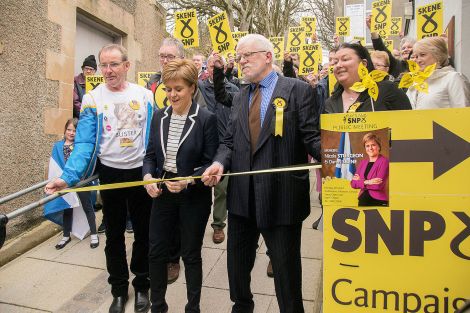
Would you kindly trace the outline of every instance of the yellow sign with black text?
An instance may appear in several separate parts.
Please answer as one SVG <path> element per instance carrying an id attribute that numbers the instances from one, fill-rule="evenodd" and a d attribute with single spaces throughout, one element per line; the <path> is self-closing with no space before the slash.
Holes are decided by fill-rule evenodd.
<path id="1" fill-rule="evenodd" d="M 312 17 L 304 16 L 306 17 L 301 17 L 300 24 L 300 26 L 305 28 L 305 34 L 306 38 L 311 38 L 312 35 L 316 33 L 316 17 Z"/>
<path id="2" fill-rule="evenodd" d="M 366 46 L 365 37 L 359 36 L 354 36 L 353 39 L 358 42 L 363 46 L 365 47 Z"/>
<path id="3" fill-rule="evenodd" d="M 383 38 L 387 38 L 390 34 L 391 24 L 392 0 L 380 0 L 372 2 L 371 23 L 371 32 L 375 32 L 379 34 Z"/>
<path id="4" fill-rule="evenodd" d="M 152 75 L 156 74 L 156 72 L 138 72 L 137 75 L 137 84 L 141 86 L 145 87 L 149 80 Z"/>
<path id="5" fill-rule="evenodd" d="M 175 20 L 174 37 L 180 40 L 183 44 L 185 48 L 190 48 L 199 47 L 198 23 L 197 18 L 196 9 L 190 9 L 190 10 L 175 12 L 174 16 Z"/>
<path id="6" fill-rule="evenodd" d="M 89 76 L 85 76 L 85 89 L 86 93 L 94 89 L 99 85 L 105 82 L 104 77 L 101 75 L 91 75 Z"/>
<path id="7" fill-rule="evenodd" d="M 336 34 L 339 36 L 350 36 L 350 17 L 336 17 Z"/>
<path id="8" fill-rule="evenodd" d="M 307 75 L 311 73 L 316 74 L 318 73 L 318 65 L 322 63 L 320 63 L 320 59 L 321 47 L 319 43 L 315 43 L 317 44 L 312 44 L 302 45 L 299 55 L 299 64 L 298 75 Z"/>
<path id="9" fill-rule="evenodd" d="M 391 20 L 390 32 L 390 36 L 399 36 L 402 28 L 402 17 L 392 17 Z"/>
<path id="10" fill-rule="evenodd" d="M 290 53 L 300 53 L 301 46 L 306 43 L 305 42 L 305 28 L 303 27 L 289 27 L 288 39 L 287 44 L 287 51 Z"/>
<path id="11" fill-rule="evenodd" d="M 235 42 L 235 45 L 237 45 L 239 40 L 243 37 L 247 35 L 249 33 L 246 31 L 238 31 L 236 32 L 232 32 L 232 37 Z"/>
<path id="12" fill-rule="evenodd" d="M 228 19 L 227 15 L 225 11 L 223 11 L 208 20 L 207 24 L 208 24 L 213 49 L 221 54 L 225 56 L 228 52 L 235 51 L 235 42 L 233 38 Z"/>
<path id="13" fill-rule="evenodd" d="M 391 52 L 392 52 L 394 48 L 393 45 L 393 40 L 391 40 L 385 39 L 387 40 L 383 40 L 385 47 Z"/>
<path id="14" fill-rule="evenodd" d="M 360 112 L 341 114 L 325 114 L 321 116 L 322 159 L 324 219 L 324 312 L 345 313 L 357 312 L 372 313 L 401 312 L 454 312 L 461 307 L 470 296 L 468 290 L 470 258 L 470 186 L 467 182 L 470 172 L 470 108 L 455 109 L 372 112 Z"/>
<path id="15" fill-rule="evenodd" d="M 334 66 L 330 66 L 328 69 L 328 76 L 329 94 L 330 97 L 333 92 L 335 86 L 337 82 L 337 80 L 334 74 Z"/>
<path id="16" fill-rule="evenodd" d="M 443 32 L 443 14 L 444 6 L 442 1 L 439 1 L 426 5 L 418 7 L 416 12 L 417 30 L 417 36 L 418 40 L 427 37 L 433 37 L 440 36 Z"/>
<path id="17" fill-rule="evenodd" d="M 273 45 L 274 51 L 274 59 L 277 60 L 283 60 L 284 56 L 284 37 L 270 37 L 269 39 Z"/>

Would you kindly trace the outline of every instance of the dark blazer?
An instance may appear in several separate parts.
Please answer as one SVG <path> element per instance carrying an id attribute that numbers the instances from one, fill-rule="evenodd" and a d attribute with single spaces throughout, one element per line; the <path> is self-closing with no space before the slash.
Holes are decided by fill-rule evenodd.
<path id="1" fill-rule="evenodd" d="M 223 142 L 220 146 L 214 160 L 223 164 L 224 171 L 239 172 L 244 171 L 266 169 L 308 163 L 308 153 L 320 160 L 320 134 L 316 122 L 316 115 L 317 109 L 312 88 L 307 84 L 299 80 L 279 76 L 260 133 L 256 149 L 252 157 L 251 149 L 248 118 L 249 106 L 249 86 L 242 87 L 234 99 L 234 106 L 231 118 Z M 256 208 L 256 220 L 259 228 L 263 228 L 281 225 L 291 225 L 301 222 L 308 216 L 310 211 L 309 188 L 309 178 L 308 171 L 297 171 L 273 174 L 254 175 L 253 179 Z M 249 206 L 250 182 L 250 176 L 235 176 L 230 178 L 227 193 L 227 208 L 231 214 L 250 218 Z M 274 136 L 275 117 L 273 100 L 278 97 L 283 98 L 286 102 L 283 119 L 283 137 Z"/>
<path id="2" fill-rule="evenodd" d="M 180 141 L 180 146 L 177 153 L 176 162 L 179 176 L 200 176 L 205 170 L 211 164 L 219 143 L 217 129 L 217 121 L 215 115 L 204 108 L 202 108 L 194 101 L 190 108 L 182 133 Z M 149 141 L 145 157 L 143 163 L 143 176 L 149 172 L 153 177 L 158 178 L 162 177 L 163 167 L 166 156 L 166 150 L 170 121 L 172 113 L 172 106 L 155 111 L 151 124 Z M 189 186 L 202 188 L 204 186 L 200 180 L 196 180 L 196 186 Z"/>
<path id="3" fill-rule="evenodd" d="M 397 86 L 394 82 L 384 80 L 378 83 L 379 93 L 377 101 L 374 101 L 374 105 L 375 111 L 396 110 L 411 110 L 411 105 L 409 99 L 403 91 L 397 87 Z M 326 100 L 324 113 L 344 113 L 343 108 L 342 93 L 344 89 L 340 85 L 331 96 L 331 97 Z M 366 88 L 359 96 L 356 102 L 360 103 L 355 112 L 368 112 L 372 111 L 371 99 Z"/>

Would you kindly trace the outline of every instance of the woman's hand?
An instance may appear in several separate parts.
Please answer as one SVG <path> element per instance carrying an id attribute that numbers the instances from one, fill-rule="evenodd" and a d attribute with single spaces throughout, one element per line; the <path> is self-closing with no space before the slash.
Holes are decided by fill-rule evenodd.
<path id="1" fill-rule="evenodd" d="M 355 181 L 360 180 L 360 176 L 357 174 L 355 174 L 352 179 L 353 180 Z"/>
<path id="2" fill-rule="evenodd" d="M 159 189 L 156 183 L 154 183 L 145 185 L 144 186 L 148 194 L 153 198 L 155 198 L 161 195 L 162 191 L 163 190 Z M 154 179 L 151 174 L 146 174 L 143 180 L 145 181 L 154 180 Z"/>
<path id="3" fill-rule="evenodd" d="M 284 54 L 284 61 L 288 62 L 292 62 L 292 57 L 288 51 L 285 51 Z"/>
<path id="4" fill-rule="evenodd" d="M 179 180 L 177 181 L 166 181 L 165 184 L 168 190 L 173 193 L 178 193 L 187 188 L 189 181 L 187 180 Z"/>
<path id="5" fill-rule="evenodd" d="M 55 178 L 57 179 L 53 180 L 46 185 L 44 189 L 44 192 L 49 195 L 64 189 L 68 187 L 66 182 L 63 179 L 59 178 Z"/>
<path id="6" fill-rule="evenodd" d="M 367 185 L 377 185 L 382 183 L 382 179 L 380 178 L 372 178 L 372 179 L 364 181 L 364 184 Z"/>

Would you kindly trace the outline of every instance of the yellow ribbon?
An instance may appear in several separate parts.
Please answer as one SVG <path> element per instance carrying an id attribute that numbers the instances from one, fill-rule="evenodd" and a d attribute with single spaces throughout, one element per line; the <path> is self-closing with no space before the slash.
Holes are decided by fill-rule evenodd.
<path id="1" fill-rule="evenodd" d="M 282 98 L 275 98 L 273 102 L 274 103 L 275 111 L 275 136 L 278 136 L 282 137 L 283 133 L 283 117 L 284 109 L 286 105 L 286 101 Z"/>
<path id="2" fill-rule="evenodd" d="M 156 179 L 144 181 L 138 181 L 117 183 L 94 186 L 90 186 L 78 188 L 72 188 L 61 190 L 56 193 L 63 194 L 73 192 L 79 192 L 101 190 L 106 190 L 126 188 L 146 185 L 154 183 L 159 183 L 167 181 L 193 180 L 202 178 L 202 176 L 188 176 L 186 177 L 179 177 L 164 179 Z M 305 170 L 317 168 L 321 168 L 322 165 L 318 163 L 311 163 L 311 164 L 291 166 L 276 168 L 261 170 L 241 172 L 229 173 L 218 175 L 211 175 L 214 176 L 233 176 L 252 175 L 273 173 L 295 171 Z"/>
<path id="3" fill-rule="evenodd" d="M 381 81 L 389 74 L 385 72 L 380 70 L 374 70 L 369 73 L 368 69 L 364 65 L 364 64 L 360 62 L 358 70 L 359 77 L 362 81 L 354 83 L 350 89 L 357 92 L 362 92 L 367 89 L 370 97 L 375 101 L 377 100 L 379 93 L 377 82 Z"/>
<path id="4" fill-rule="evenodd" d="M 428 84 L 426 81 L 427 78 L 432 75 L 436 67 L 436 63 L 428 66 L 421 72 L 419 65 L 415 61 L 407 60 L 410 72 L 404 74 L 399 84 L 399 88 L 407 88 L 414 87 L 417 91 L 421 92 L 428 93 Z"/>

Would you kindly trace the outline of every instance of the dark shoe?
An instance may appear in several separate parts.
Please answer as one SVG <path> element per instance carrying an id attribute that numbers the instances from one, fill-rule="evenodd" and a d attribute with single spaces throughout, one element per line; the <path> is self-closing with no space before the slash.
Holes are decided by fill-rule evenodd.
<path id="1" fill-rule="evenodd" d="M 100 233 L 105 233 L 106 229 L 106 227 L 104 223 L 101 223 L 99 227 L 98 228 L 97 232 Z"/>
<path id="2" fill-rule="evenodd" d="M 63 249 L 67 244 L 71 242 L 71 237 L 68 237 L 68 239 L 61 238 L 63 239 L 54 247 L 58 250 Z"/>
<path id="3" fill-rule="evenodd" d="M 101 210 L 102 210 L 102 204 L 98 203 L 97 202 L 94 206 L 94 211 L 97 212 Z"/>
<path id="4" fill-rule="evenodd" d="M 225 240 L 225 236 L 224 231 L 223 229 L 214 229 L 213 236 L 212 238 L 214 243 L 216 244 L 220 244 L 221 243 Z"/>
<path id="5" fill-rule="evenodd" d="M 95 241 L 92 239 L 91 238 L 90 244 L 90 248 L 94 249 L 98 247 L 99 245 L 99 238 L 98 236 L 96 241 Z"/>
<path id="6" fill-rule="evenodd" d="M 133 233 L 133 228 L 132 224 L 130 220 L 127 220 L 126 225 L 126 232 L 129 233 Z"/>
<path id="7" fill-rule="evenodd" d="M 149 292 L 147 291 L 136 291 L 134 309 L 136 313 L 147 313 L 150 308 Z"/>
<path id="8" fill-rule="evenodd" d="M 170 284 L 174 282 L 178 279 L 180 270 L 180 264 L 178 263 L 168 263 L 167 265 L 168 275 L 168 279 L 167 283 Z"/>
<path id="9" fill-rule="evenodd" d="M 269 263 L 267 267 L 267 276 L 273 278 L 271 277 L 275 277 L 274 276 L 273 270 L 272 263 L 270 260 Z"/>
<path id="10" fill-rule="evenodd" d="M 113 301 L 109 309 L 109 313 L 124 313 L 125 311 L 125 306 L 128 299 L 128 295 L 124 296 L 114 297 Z"/>

